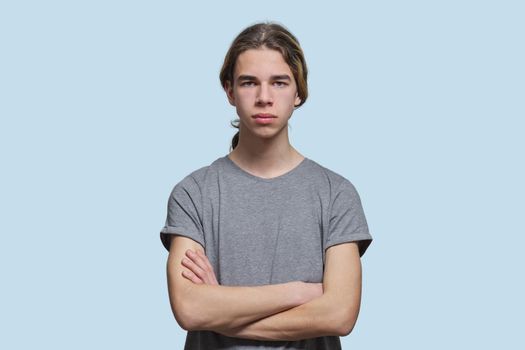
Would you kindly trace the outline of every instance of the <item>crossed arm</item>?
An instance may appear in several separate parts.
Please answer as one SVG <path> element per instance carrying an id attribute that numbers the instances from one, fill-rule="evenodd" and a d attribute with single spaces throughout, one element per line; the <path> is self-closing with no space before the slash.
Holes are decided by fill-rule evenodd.
<path id="1" fill-rule="evenodd" d="M 352 242 L 332 246 L 326 250 L 326 262 L 322 288 L 318 289 L 316 284 L 298 282 L 252 287 L 234 287 L 218 285 L 213 270 L 202 249 L 184 249 L 183 255 L 185 259 L 168 259 L 168 284 L 173 311 L 179 323 L 185 330 L 209 330 L 232 337 L 262 340 L 298 340 L 321 336 L 334 335 L 344 336 L 350 333 L 356 321 L 359 312 L 361 289 L 361 267 L 357 244 Z M 179 258 L 181 246 L 179 245 Z"/>

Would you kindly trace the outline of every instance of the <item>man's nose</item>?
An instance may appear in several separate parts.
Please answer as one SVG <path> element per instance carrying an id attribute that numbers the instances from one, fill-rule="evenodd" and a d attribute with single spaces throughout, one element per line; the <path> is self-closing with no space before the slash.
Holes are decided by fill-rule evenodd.
<path id="1" fill-rule="evenodd" d="M 273 99 L 271 95 L 270 86 L 269 88 L 268 84 L 262 83 L 259 88 L 258 91 L 257 100 L 257 104 L 269 104 L 273 103 Z"/>

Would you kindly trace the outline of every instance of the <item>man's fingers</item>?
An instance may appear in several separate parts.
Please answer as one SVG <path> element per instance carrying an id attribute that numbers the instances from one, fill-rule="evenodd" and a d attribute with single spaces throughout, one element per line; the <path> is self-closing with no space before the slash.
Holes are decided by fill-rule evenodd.
<path id="1" fill-rule="evenodd" d="M 218 285 L 218 281 L 217 281 L 213 267 L 210 262 L 206 255 L 205 255 L 203 251 L 197 249 L 197 253 L 201 258 L 204 262 L 206 266 L 205 269 L 207 270 L 208 274 L 208 278 L 206 281 L 207 284 L 211 284 Z"/>
<path id="2" fill-rule="evenodd" d="M 212 271 L 213 269 L 213 268 L 210 263 L 208 258 L 207 257 L 202 251 L 198 250 L 197 249 L 197 254 L 199 255 L 206 265 L 209 270 Z"/>
<path id="3" fill-rule="evenodd" d="M 187 256 L 198 266 L 202 269 L 204 270 L 208 267 L 204 260 L 205 259 L 202 259 L 200 255 L 197 254 L 191 250 L 187 250 L 186 253 Z"/>
<path id="4" fill-rule="evenodd" d="M 192 273 L 196 275 L 200 278 L 203 278 L 206 272 L 191 260 L 187 258 L 183 258 L 182 260 L 182 264 L 186 267 L 191 270 Z"/>
<path id="5" fill-rule="evenodd" d="M 191 270 L 191 272 L 197 276 L 203 283 L 207 284 L 218 285 L 213 268 L 206 255 L 202 251 L 198 250 L 194 251 L 190 249 L 185 251 L 185 256 L 182 260 L 182 264 L 186 267 Z"/>
<path id="6" fill-rule="evenodd" d="M 190 271 L 183 270 L 182 274 L 183 276 L 184 277 L 188 279 L 194 283 L 198 284 L 202 284 L 203 282 L 201 279 Z"/>

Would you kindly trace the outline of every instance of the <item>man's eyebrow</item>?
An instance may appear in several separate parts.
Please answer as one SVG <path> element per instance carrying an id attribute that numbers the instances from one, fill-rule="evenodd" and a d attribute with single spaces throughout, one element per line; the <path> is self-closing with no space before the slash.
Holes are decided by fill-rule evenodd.
<path id="1" fill-rule="evenodd" d="M 281 75 L 274 75 L 270 77 L 272 81 L 273 80 L 287 80 L 291 81 L 291 79 L 289 75 L 285 74 Z M 239 81 L 254 80 L 258 80 L 255 76 L 247 75 L 241 75 L 236 79 Z"/>
<path id="2" fill-rule="evenodd" d="M 283 75 L 275 75 L 271 77 L 271 79 L 276 80 L 287 80 L 291 81 L 291 79 L 289 75 L 285 74 Z"/>
<path id="3" fill-rule="evenodd" d="M 237 79 L 238 81 L 251 80 L 256 80 L 256 77 L 249 75 L 240 75 Z"/>

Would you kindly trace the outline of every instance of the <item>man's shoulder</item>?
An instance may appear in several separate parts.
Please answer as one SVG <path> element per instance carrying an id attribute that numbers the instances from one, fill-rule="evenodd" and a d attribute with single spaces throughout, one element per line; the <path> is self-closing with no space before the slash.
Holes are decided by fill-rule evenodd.
<path id="1" fill-rule="evenodd" d="M 318 178 L 323 181 L 328 183 L 332 188 L 337 187 L 344 182 L 351 182 L 339 172 L 333 170 L 333 169 L 321 164 L 318 162 L 310 159 L 312 173 L 317 175 Z"/>
<path id="2" fill-rule="evenodd" d="M 192 186 L 196 185 L 200 187 L 204 185 L 209 177 L 214 175 L 218 173 L 218 170 L 223 157 L 220 157 L 211 162 L 210 164 L 202 166 L 192 171 L 182 179 L 179 183 L 182 186 L 187 185 Z"/>

